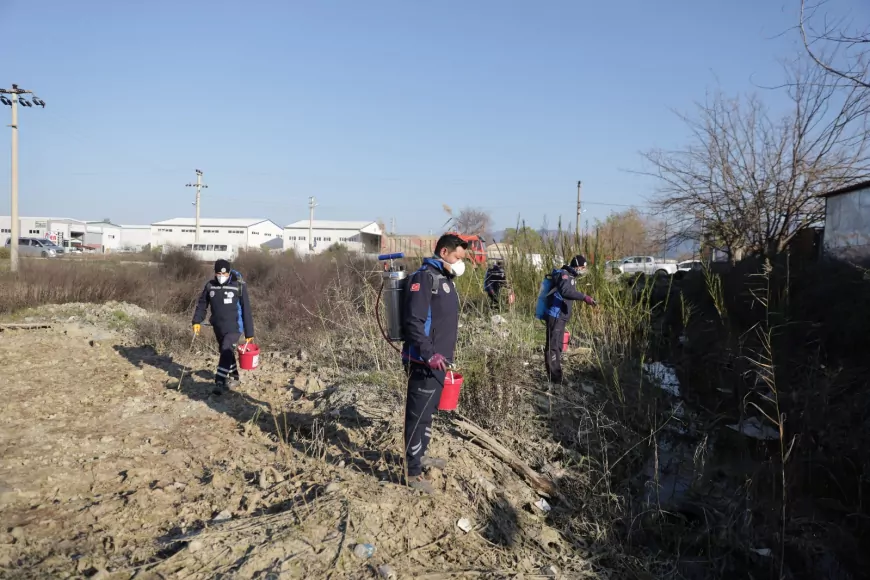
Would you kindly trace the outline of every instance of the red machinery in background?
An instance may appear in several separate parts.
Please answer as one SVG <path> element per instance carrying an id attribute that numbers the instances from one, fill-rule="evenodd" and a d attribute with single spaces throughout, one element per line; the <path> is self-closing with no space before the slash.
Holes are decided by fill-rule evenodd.
<path id="1" fill-rule="evenodd" d="M 482 237 L 477 235 L 468 235 L 453 231 L 447 232 L 447 234 L 456 235 L 468 243 L 467 255 L 466 257 L 475 267 L 479 265 L 486 266 L 487 260 L 486 240 Z"/>

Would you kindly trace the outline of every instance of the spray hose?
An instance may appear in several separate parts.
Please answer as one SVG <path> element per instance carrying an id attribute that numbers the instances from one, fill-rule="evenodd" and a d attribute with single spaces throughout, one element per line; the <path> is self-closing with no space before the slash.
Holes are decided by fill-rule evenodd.
<path id="1" fill-rule="evenodd" d="M 388 336 L 381 321 L 380 314 L 380 307 L 381 299 L 385 285 L 383 282 L 377 296 L 375 307 L 375 315 L 379 329 L 384 339 L 397 353 L 402 354 L 401 350 L 395 346 Z M 410 358 L 407 359 L 409 363 L 415 363 L 422 366 L 428 370 L 432 370 L 426 362 L 414 360 Z M 416 422 L 412 431 L 417 431 L 421 417 L 418 417 Z M 410 449 L 411 441 L 406 441 L 405 451 L 406 455 Z M 440 381 L 436 375 L 432 377 L 444 388 L 444 382 Z M 432 392 L 427 402 L 427 406 L 436 393 Z M 451 381 L 453 372 L 452 368 L 447 371 L 451 373 Z"/>
<path id="2" fill-rule="evenodd" d="M 402 352 L 389 338 L 383 326 L 380 315 L 380 308 L 381 300 L 385 284 L 382 283 L 377 296 L 375 307 L 375 317 L 377 321 L 379 329 L 383 338 L 389 345 L 394 350 L 401 356 Z M 417 364 L 429 368 L 427 362 L 415 360 L 408 357 L 408 362 Z M 450 365 L 449 369 L 452 373 L 453 365 Z"/>

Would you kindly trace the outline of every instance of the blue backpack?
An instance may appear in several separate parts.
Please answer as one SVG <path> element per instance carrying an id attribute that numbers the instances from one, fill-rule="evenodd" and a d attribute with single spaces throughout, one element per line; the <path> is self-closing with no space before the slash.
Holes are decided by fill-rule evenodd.
<path id="1" fill-rule="evenodd" d="M 549 297 L 555 293 L 557 289 L 552 286 L 554 286 L 551 275 L 547 275 L 542 282 L 536 304 L 535 318 L 539 320 L 545 320 L 548 308 Z"/>

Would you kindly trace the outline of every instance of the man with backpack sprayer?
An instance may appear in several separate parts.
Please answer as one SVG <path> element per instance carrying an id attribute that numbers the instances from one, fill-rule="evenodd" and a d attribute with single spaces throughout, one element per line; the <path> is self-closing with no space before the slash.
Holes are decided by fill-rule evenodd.
<path id="1" fill-rule="evenodd" d="M 434 258 L 425 258 L 422 267 L 409 277 L 403 307 L 404 342 L 402 356 L 408 379 L 404 434 L 406 462 L 406 485 L 429 494 L 435 492 L 432 484 L 423 474 L 423 468 L 444 469 L 447 460 L 424 456 L 431 437 L 432 416 L 439 403 L 447 371 L 453 361 L 458 334 L 460 304 L 453 279 L 463 274 L 465 266 L 464 259 L 468 243 L 456 235 L 445 234 L 436 242 Z"/>
<path id="2" fill-rule="evenodd" d="M 254 328 L 247 288 L 237 271 L 232 270 L 229 262 L 223 259 L 215 261 L 215 277 L 205 285 L 197 303 L 192 322 L 194 335 L 199 335 L 207 308 L 211 309 L 211 322 L 219 348 L 220 356 L 215 376 L 214 394 L 221 395 L 230 388 L 237 386 L 240 378 L 236 360 L 236 347 L 243 332 L 247 344 L 253 342 Z"/>
<path id="3" fill-rule="evenodd" d="M 546 332 L 545 361 L 548 378 L 551 383 L 561 383 L 563 379 L 561 362 L 565 329 L 571 314 L 573 301 L 582 301 L 591 306 L 598 305 L 595 300 L 576 289 L 576 278 L 585 271 L 587 263 L 585 256 L 579 255 L 573 257 L 570 263 L 552 271 L 543 282 L 536 310 L 536 317 L 546 322 Z"/>

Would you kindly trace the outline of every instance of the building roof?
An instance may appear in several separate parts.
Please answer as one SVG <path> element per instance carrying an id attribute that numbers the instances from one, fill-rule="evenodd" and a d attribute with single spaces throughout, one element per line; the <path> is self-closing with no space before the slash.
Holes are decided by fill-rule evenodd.
<path id="1" fill-rule="evenodd" d="M 123 229 L 150 229 L 151 226 L 146 224 L 146 225 L 123 224 L 122 224 L 119 226 Z"/>
<path id="2" fill-rule="evenodd" d="M 117 224 L 103 220 L 97 221 L 90 221 L 84 222 L 88 225 L 99 226 L 110 226 L 116 228 L 120 228 L 121 226 Z"/>
<path id="3" fill-rule="evenodd" d="M 377 222 L 372 221 L 340 221 L 318 220 L 313 220 L 313 228 L 319 229 L 340 230 L 352 230 L 356 231 L 361 230 Z M 301 220 L 285 226 L 285 229 L 309 229 L 309 220 Z"/>
<path id="4" fill-rule="evenodd" d="M 260 223 L 269 222 L 279 227 L 270 220 L 262 218 L 200 218 L 200 227 L 233 227 L 244 228 L 251 227 Z M 195 227 L 196 223 L 195 218 L 174 218 L 167 220 L 152 223 L 151 226 L 171 226 L 184 227 L 188 226 Z"/>
<path id="5" fill-rule="evenodd" d="M 19 216 L 19 220 L 37 220 L 41 221 L 64 222 L 71 222 L 82 224 L 86 223 L 84 221 L 72 218 L 56 217 L 43 217 L 23 216 Z M 7 215 L 2 215 L 0 217 L 4 218 L 11 219 L 11 216 Z"/>
<path id="6" fill-rule="evenodd" d="M 870 188 L 870 180 L 866 181 L 859 182 L 848 186 L 837 189 L 821 194 L 820 193 L 820 197 L 830 197 L 845 194 L 852 193 L 861 190 L 865 189 Z"/>
<path id="7" fill-rule="evenodd" d="M 284 243 L 283 238 L 279 237 L 275 237 L 268 241 L 260 245 L 260 246 L 271 250 L 276 249 L 283 249 Z"/>

